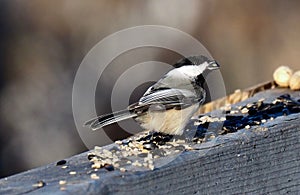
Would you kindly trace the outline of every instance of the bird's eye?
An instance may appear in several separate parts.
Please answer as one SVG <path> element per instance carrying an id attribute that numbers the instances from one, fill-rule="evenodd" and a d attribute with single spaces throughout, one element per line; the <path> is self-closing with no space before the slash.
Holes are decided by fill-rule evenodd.
<path id="1" fill-rule="evenodd" d="M 211 61 L 207 64 L 209 64 L 208 67 L 209 70 L 213 70 L 221 68 L 220 67 L 220 65 L 215 61 Z"/>

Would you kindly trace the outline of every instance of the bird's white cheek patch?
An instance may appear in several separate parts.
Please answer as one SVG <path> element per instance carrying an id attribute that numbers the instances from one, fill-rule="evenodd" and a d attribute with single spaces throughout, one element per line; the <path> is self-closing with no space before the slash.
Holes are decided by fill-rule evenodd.
<path id="1" fill-rule="evenodd" d="M 201 66 L 197 65 L 199 66 L 193 65 L 180 67 L 177 71 L 190 77 L 196 77 L 197 75 L 202 74 L 205 69 L 207 68 L 208 64 L 207 62 L 204 62 Z"/>

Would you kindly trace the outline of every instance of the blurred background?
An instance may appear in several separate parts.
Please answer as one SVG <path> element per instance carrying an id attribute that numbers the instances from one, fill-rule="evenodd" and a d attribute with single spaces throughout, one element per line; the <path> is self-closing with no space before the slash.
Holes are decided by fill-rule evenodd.
<path id="1" fill-rule="evenodd" d="M 222 72 L 226 87 L 227 93 L 231 93 L 236 89 L 243 89 L 262 82 L 272 79 L 272 72 L 278 65 L 288 65 L 294 69 L 300 69 L 299 61 L 300 47 L 300 1 L 294 0 L 285 1 L 275 0 L 254 0 L 250 1 L 236 0 L 221 1 L 215 0 L 201 0 L 181 1 L 177 0 L 149 1 L 130 0 L 126 1 L 116 0 L 87 1 L 73 0 L 54 1 L 38 0 L 25 1 L 3 0 L 0 3 L 0 144 L 0 178 L 62 159 L 87 150 L 80 138 L 75 127 L 72 112 L 72 91 L 73 81 L 77 70 L 82 60 L 89 50 L 103 38 L 117 31 L 133 26 L 149 24 L 164 25 L 177 28 L 194 36 L 209 50 L 212 55 L 222 66 Z M 149 60 L 156 60 L 174 64 L 179 59 L 178 55 L 168 51 L 162 51 L 155 49 L 140 49 L 132 52 L 131 57 L 119 56 L 125 59 L 113 61 L 120 66 L 124 63 L 133 64 Z M 101 99 L 98 104 L 110 104 L 108 99 Z M 139 89 L 141 94 L 144 88 Z"/>

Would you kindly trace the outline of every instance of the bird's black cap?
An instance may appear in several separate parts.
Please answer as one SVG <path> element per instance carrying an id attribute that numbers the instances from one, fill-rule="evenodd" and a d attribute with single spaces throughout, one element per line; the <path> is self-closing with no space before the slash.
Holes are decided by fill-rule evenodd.
<path id="1" fill-rule="evenodd" d="M 173 65 L 176 69 L 177 68 L 187 65 L 199 65 L 205 62 L 209 62 L 214 61 L 203 55 L 198 55 L 200 56 L 190 56 L 182 59 L 177 62 Z"/>

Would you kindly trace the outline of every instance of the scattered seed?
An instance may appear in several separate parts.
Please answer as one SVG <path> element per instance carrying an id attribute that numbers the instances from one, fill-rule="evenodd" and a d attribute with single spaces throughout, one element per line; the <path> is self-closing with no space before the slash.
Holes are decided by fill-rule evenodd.
<path id="1" fill-rule="evenodd" d="M 236 114 L 240 112 L 237 110 L 232 110 L 231 109 L 230 114 Z"/>
<path id="2" fill-rule="evenodd" d="M 249 108 L 243 108 L 241 111 L 242 114 L 247 114 L 249 110 L 247 109 Z"/>
<path id="3" fill-rule="evenodd" d="M 249 103 L 245 106 L 248 108 L 251 108 L 255 105 L 253 103 Z"/>
<path id="4" fill-rule="evenodd" d="M 97 162 L 93 164 L 92 167 L 94 169 L 100 169 L 101 168 L 101 164 L 98 162 Z"/>
<path id="5" fill-rule="evenodd" d="M 59 185 L 65 185 L 67 183 L 66 180 L 60 180 L 59 183 Z"/>
<path id="6" fill-rule="evenodd" d="M 154 165 L 153 164 L 149 164 L 148 168 L 149 166 L 149 169 L 154 170 Z"/>
<path id="7" fill-rule="evenodd" d="M 56 165 L 59 166 L 66 164 L 67 161 L 65 160 L 61 160 L 57 162 Z"/>
<path id="8" fill-rule="evenodd" d="M 144 149 L 149 150 L 153 150 L 158 147 L 153 143 L 144 143 L 143 145 Z"/>
<path id="9" fill-rule="evenodd" d="M 115 163 L 114 166 L 114 167 L 119 168 L 120 166 L 120 164 L 119 163 Z"/>
<path id="10" fill-rule="evenodd" d="M 46 183 L 42 181 L 39 181 L 31 186 L 35 187 L 40 188 L 46 185 Z"/>
<path id="11" fill-rule="evenodd" d="M 88 155 L 88 160 L 92 160 L 95 156 L 96 158 L 96 155 L 91 153 L 89 154 Z"/>
<path id="12" fill-rule="evenodd" d="M 76 171 L 70 171 L 69 174 L 71 175 L 75 175 L 76 173 Z"/>
<path id="13" fill-rule="evenodd" d="M 110 164 L 106 164 L 105 163 L 104 168 L 109 171 L 114 171 L 114 166 L 113 166 Z"/>
<path id="14" fill-rule="evenodd" d="M 136 161 L 131 164 L 134 166 L 140 166 L 138 167 L 142 166 L 142 164 L 136 160 Z"/>
<path id="15" fill-rule="evenodd" d="M 257 110 L 254 108 L 250 108 L 248 111 L 249 116 L 250 115 L 254 115 L 257 114 Z"/>
<path id="16" fill-rule="evenodd" d="M 118 140 L 114 142 L 117 144 L 120 145 L 122 144 L 122 141 Z"/>
<path id="17" fill-rule="evenodd" d="M 96 174 L 94 173 L 90 175 L 91 179 L 96 179 L 94 180 L 101 178 Z"/>

